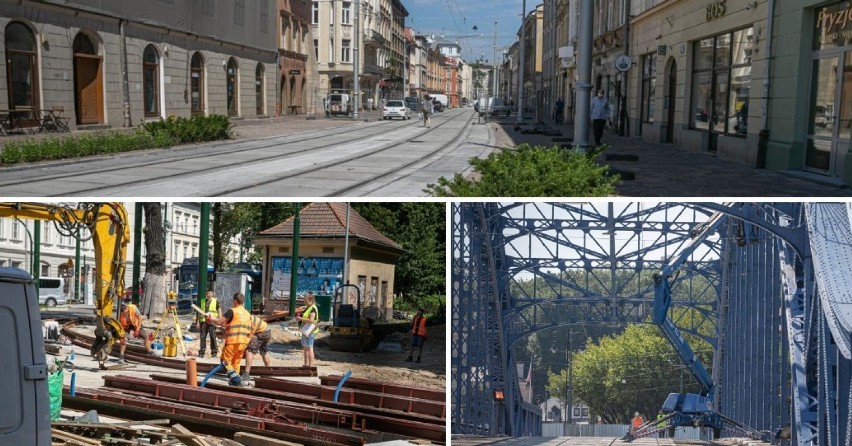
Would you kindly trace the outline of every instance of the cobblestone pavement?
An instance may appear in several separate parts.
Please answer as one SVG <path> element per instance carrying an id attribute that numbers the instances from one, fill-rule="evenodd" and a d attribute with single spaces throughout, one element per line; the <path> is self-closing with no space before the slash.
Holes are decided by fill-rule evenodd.
<path id="1" fill-rule="evenodd" d="M 852 197 L 852 189 L 822 184 L 801 177 L 804 173 L 758 169 L 720 159 L 709 153 L 692 152 L 664 144 L 649 144 L 633 138 L 619 137 L 606 130 L 603 141 L 611 146 L 603 154 L 638 155 L 638 161 L 600 161 L 618 170 L 634 174 L 636 179 L 622 181 L 618 188 L 620 196 L 672 197 Z M 552 141 L 559 136 L 546 136 L 539 134 L 522 134 L 514 130 L 516 120 L 514 115 L 494 125 L 497 135 L 496 145 L 500 147 L 513 147 L 522 143 L 551 146 L 565 143 Z M 562 138 L 573 137 L 573 128 L 565 125 L 557 128 L 562 131 Z"/>

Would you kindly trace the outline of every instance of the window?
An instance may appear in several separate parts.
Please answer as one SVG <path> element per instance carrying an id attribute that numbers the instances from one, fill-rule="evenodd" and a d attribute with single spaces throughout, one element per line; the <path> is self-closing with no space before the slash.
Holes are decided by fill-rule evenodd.
<path id="1" fill-rule="evenodd" d="M 234 58 L 230 58 L 227 63 L 226 80 L 226 95 L 227 111 L 229 116 L 238 116 L 238 68 L 236 60 Z"/>
<path id="2" fill-rule="evenodd" d="M 202 14 L 207 16 L 211 16 L 211 17 L 215 15 L 215 0 L 203 0 L 202 3 Z"/>
<path id="3" fill-rule="evenodd" d="M 328 53 L 330 56 L 329 63 L 334 63 L 334 59 L 333 58 L 335 53 L 334 50 L 334 41 L 332 37 L 330 40 L 329 38 L 329 48 L 328 46 L 329 51 Z"/>
<path id="4" fill-rule="evenodd" d="M 43 276 L 49 276 L 50 274 L 50 266 L 48 265 L 42 264 L 40 269 L 41 269 L 40 275 Z M 49 281 L 51 286 L 45 287 L 48 288 L 59 288 L 61 284 L 61 281 L 57 279 L 54 279 Z"/>
<path id="5" fill-rule="evenodd" d="M 198 52 L 193 54 L 191 61 L 191 71 L 190 75 L 191 79 L 190 89 L 191 113 L 193 115 L 204 115 L 204 109 L 203 95 L 204 91 L 204 60 L 202 55 Z"/>
<path id="6" fill-rule="evenodd" d="M 268 0 L 260 0 L 260 32 L 265 34 L 267 32 L 268 20 L 269 22 L 268 9 L 269 9 Z"/>
<path id="7" fill-rule="evenodd" d="M 319 24 L 319 2 L 315 0 L 312 3 L 312 24 Z"/>
<path id="8" fill-rule="evenodd" d="M 50 225 L 48 224 L 43 224 L 42 227 L 42 242 L 46 244 L 50 244 L 51 242 Z"/>
<path id="9" fill-rule="evenodd" d="M 188 258 L 188 251 L 189 247 L 188 244 L 184 244 L 183 249 L 183 257 L 184 259 Z"/>
<path id="10" fill-rule="evenodd" d="M 641 110 L 642 118 L 642 122 L 649 123 L 654 123 L 655 103 L 655 88 L 657 71 L 657 55 L 652 53 L 643 57 L 642 86 L 641 96 L 642 98 L 642 106 Z"/>
<path id="11" fill-rule="evenodd" d="M 245 0 L 234 0 L 234 24 L 243 26 L 244 22 Z"/>
<path id="12" fill-rule="evenodd" d="M 256 107 L 256 111 L 257 115 L 263 115 L 265 110 L 264 99 L 264 90 L 263 86 L 264 82 L 264 69 L 262 64 L 258 63 L 255 74 Z"/>
<path id="13" fill-rule="evenodd" d="M 352 3 L 350 2 L 343 2 L 342 5 L 342 10 L 341 23 L 347 25 L 351 23 L 350 20 L 351 7 Z"/>
<path id="14" fill-rule="evenodd" d="M 15 240 L 19 240 L 20 238 L 20 222 L 16 221 L 12 223 L 12 239 Z"/>
<path id="15" fill-rule="evenodd" d="M 344 62 L 350 62 L 350 52 L 351 40 L 347 39 L 343 39 L 342 41 L 341 56 L 341 61 Z"/>
<path id="16" fill-rule="evenodd" d="M 320 62 L 319 53 L 319 47 L 318 49 L 319 44 L 318 39 L 313 39 L 314 49 L 316 62 L 318 63 Z"/>
<path id="17" fill-rule="evenodd" d="M 159 92 L 159 56 L 157 51 L 152 45 L 148 45 L 145 49 L 143 55 L 143 76 L 144 112 L 146 117 L 157 117 L 160 115 Z"/>
<path id="18" fill-rule="evenodd" d="M 690 128 L 722 134 L 744 136 L 747 132 L 748 103 L 750 94 L 752 53 L 753 47 L 753 27 L 700 40 L 694 44 L 690 123 Z"/>
<path id="19" fill-rule="evenodd" d="M 198 246 L 197 244 L 192 244 L 192 249 L 191 251 L 192 255 L 190 256 L 195 257 L 197 256 L 197 252 Z"/>
<path id="20" fill-rule="evenodd" d="M 10 110 L 33 110 L 38 108 L 38 75 L 35 36 L 29 27 L 19 22 L 12 22 L 6 27 L 5 34 L 6 66 L 8 97 L 8 105 Z"/>

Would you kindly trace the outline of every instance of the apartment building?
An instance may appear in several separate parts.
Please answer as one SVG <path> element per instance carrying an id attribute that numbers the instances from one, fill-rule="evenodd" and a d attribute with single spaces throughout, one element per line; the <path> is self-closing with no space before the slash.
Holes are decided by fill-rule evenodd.
<path id="1" fill-rule="evenodd" d="M 264 0 L 227 3 L 205 0 L 196 2 L 116 0 L 105 2 L 97 0 L 0 0 L 0 25 L 5 31 L 1 74 L 7 87 L 0 94 L 0 108 L 16 112 L 23 118 L 45 109 L 61 109 L 73 128 L 133 126 L 143 121 L 176 116 L 187 117 L 198 114 L 221 114 L 236 117 L 256 117 L 275 112 L 275 82 L 271 78 L 276 72 L 274 2 Z"/>
<path id="2" fill-rule="evenodd" d="M 311 32 L 311 6 L 304 0 L 277 0 L 276 28 L 278 53 L 278 91 L 277 110 L 278 114 L 321 113 L 321 99 L 316 97 L 318 93 L 318 77 L 316 61 L 316 48 Z"/>

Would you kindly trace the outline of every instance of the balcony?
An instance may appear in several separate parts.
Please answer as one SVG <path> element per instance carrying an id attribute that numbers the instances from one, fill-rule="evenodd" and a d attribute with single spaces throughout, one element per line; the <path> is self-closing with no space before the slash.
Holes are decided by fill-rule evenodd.
<path id="1" fill-rule="evenodd" d="M 365 33 L 364 44 L 368 46 L 382 47 L 386 43 L 386 39 L 381 34 L 374 30 L 370 30 Z"/>
<path id="2" fill-rule="evenodd" d="M 373 63 L 365 62 L 364 65 L 364 74 L 370 74 L 384 77 L 385 71 L 383 68 L 378 65 Z"/>

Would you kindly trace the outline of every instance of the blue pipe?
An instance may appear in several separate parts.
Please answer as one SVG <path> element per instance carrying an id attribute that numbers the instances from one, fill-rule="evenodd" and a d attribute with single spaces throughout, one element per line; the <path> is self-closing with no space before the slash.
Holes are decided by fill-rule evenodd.
<path id="1" fill-rule="evenodd" d="M 70 381 L 69 392 L 70 396 L 73 397 L 75 396 L 76 378 L 76 372 L 72 372 Z"/>
<path id="2" fill-rule="evenodd" d="M 338 399 L 339 393 L 345 382 L 351 375 L 352 374 L 351 369 L 344 374 L 344 375 L 338 384 L 334 393 L 333 401 L 337 403 Z"/>
<path id="3" fill-rule="evenodd" d="M 200 387 L 205 387 L 207 381 L 215 374 L 224 367 L 221 363 L 218 365 L 205 375 L 205 377 L 200 385 Z"/>

